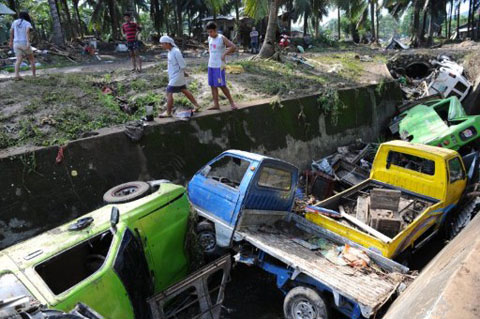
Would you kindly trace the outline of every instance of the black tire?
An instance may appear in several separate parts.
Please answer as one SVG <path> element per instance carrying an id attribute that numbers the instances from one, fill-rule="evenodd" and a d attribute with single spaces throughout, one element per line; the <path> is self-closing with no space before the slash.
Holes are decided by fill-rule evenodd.
<path id="1" fill-rule="evenodd" d="M 114 187 L 110 189 L 104 194 L 103 199 L 105 203 L 109 204 L 122 203 L 132 201 L 144 196 L 150 191 L 150 186 L 147 182 L 135 181 L 133 182 L 128 182 Z"/>
<path id="2" fill-rule="evenodd" d="M 284 300 L 283 311 L 284 309 L 284 315 L 286 319 L 328 319 L 330 316 L 329 308 L 324 300 L 317 291 L 311 288 L 302 286 L 298 286 L 289 291 Z"/>
<path id="3" fill-rule="evenodd" d="M 218 250 L 216 242 L 216 238 L 215 229 L 214 225 L 208 221 L 202 221 L 197 225 L 196 229 L 200 246 L 206 255 L 216 255 Z"/>

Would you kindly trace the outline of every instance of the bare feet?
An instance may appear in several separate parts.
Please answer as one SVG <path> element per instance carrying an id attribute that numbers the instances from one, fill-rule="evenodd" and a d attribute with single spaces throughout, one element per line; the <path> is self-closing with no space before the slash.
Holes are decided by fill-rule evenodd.
<path id="1" fill-rule="evenodd" d="M 15 77 L 15 81 L 19 81 L 23 80 L 23 78 L 19 76 L 20 77 Z"/>
<path id="2" fill-rule="evenodd" d="M 235 105 L 237 104 L 231 104 L 231 108 L 232 110 L 236 110 L 239 108 Z"/>
<path id="3" fill-rule="evenodd" d="M 200 107 L 199 106 L 195 106 L 192 111 L 192 113 L 196 113 L 201 111 Z"/>
<path id="4" fill-rule="evenodd" d="M 213 106 L 207 109 L 208 110 L 220 110 L 220 107 L 218 106 Z"/>

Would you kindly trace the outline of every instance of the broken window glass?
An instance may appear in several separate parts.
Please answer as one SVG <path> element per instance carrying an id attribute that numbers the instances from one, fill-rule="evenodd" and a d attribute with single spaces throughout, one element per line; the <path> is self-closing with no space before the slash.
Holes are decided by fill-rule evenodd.
<path id="1" fill-rule="evenodd" d="M 412 155 L 393 151 L 390 151 L 388 155 L 387 162 L 387 169 L 392 165 L 415 171 L 421 173 L 434 176 L 435 172 L 435 162 L 431 160 Z"/>
<path id="2" fill-rule="evenodd" d="M 251 162 L 230 156 L 225 156 L 217 161 L 210 165 L 208 172 L 206 176 L 209 178 L 216 180 L 222 183 L 234 188 L 238 188 Z"/>
<path id="3" fill-rule="evenodd" d="M 261 170 L 258 184 L 259 186 L 272 188 L 287 191 L 289 191 L 291 187 L 292 177 L 290 172 L 281 169 L 265 166 Z"/>
<path id="4" fill-rule="evenodd" d="M 46 283 L 53 293 L 57 295 L 69 289 L 85 279 L 97 271 L 104 263 L 113 239 L 111 232 L 107 231 L 73 247 L 38 265 L 34 268 L 40 276 Z"/>
<path id="5" fill-rule="evenodd" d="M 453 183 L 458 180 L 463 180 L 465 177 L 465 173 L 460 161 L 458 157 L 449 161 L 449 177 L 450 183 Z"/>

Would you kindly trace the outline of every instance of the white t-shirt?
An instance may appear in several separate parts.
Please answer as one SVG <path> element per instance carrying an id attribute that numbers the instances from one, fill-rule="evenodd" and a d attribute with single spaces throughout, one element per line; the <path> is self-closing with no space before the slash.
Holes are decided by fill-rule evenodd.
<path id="1" fill-rule="evenodd" d="M 14 30 L 14 44 L 28 45 L 26 44 L 30 42 L 29 41 L 27 37 L 27 31 L 28 29 L 32 29 L 32 25 L 28 21 L 21 19 L 17 19 L 12 23 L 11 30 Z"/>
<path id="2" fill-rule="evenodd" d="M 223 66 L 223 62 L 221 59 L 222 56 L 225 51 L 226 47 L 223 40 L 223 35 L 219 34 L 214 38 L 210 37 L 208 38 L 209 50 L 209 58 L 208 67 L 213 68 L 220 68 Z"/>
<path id="3" fill-rule="evenodd" d="M 169 81 L 168 86 L 181 86 L 186 85 L 185 74 L 184 76 L 184 71 L 186 64 L 181 52 L 177 47 L 173 47 L 168 53 L 168 71 Z"/>

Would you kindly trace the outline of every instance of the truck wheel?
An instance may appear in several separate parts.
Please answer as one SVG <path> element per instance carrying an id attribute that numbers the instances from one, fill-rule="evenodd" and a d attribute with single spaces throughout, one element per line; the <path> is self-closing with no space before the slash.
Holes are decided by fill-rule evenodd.
<path id="1" fill-rule="evenodd" d="M 133 182 L 128 182 L 114 187 L 110 189 L 104 194 L 103 198 L 105 203 L 109 204 L 118 203 L 122 203 L 134 200 L 144 196 L 148 193 L 150 189 L 150 185 L 148 183 L 139 181 L 135 181 Z"/>
<path id="2" fill-rule="evenodd" d="M 205 254 L 214 254 L 217 249 L 216 241 L 216 237 L 214 225 L 210 222 L 206 221 L 203 221 L 198 224 L 196 228 L 200 245 Z"/>
<path id="3" fill-rule="evenodd" d="M 304 286 L 298 286 L 289 291 L 285 298 L 283 307 L 284 311 L 284 315 L 286 319 L 329 319 L 329 310 L 325 301 L 315 290 Z"/>

